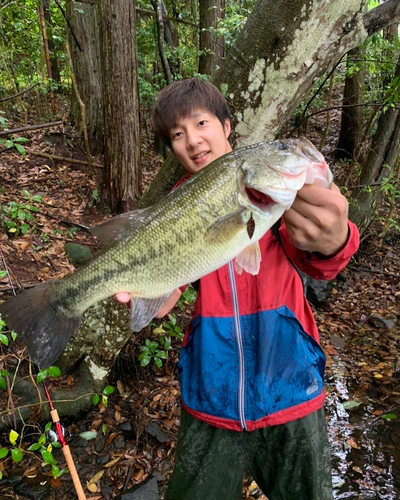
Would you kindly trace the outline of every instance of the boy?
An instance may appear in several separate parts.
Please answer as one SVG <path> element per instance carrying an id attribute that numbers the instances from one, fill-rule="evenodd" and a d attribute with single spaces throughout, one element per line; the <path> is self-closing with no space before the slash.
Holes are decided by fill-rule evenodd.
<path id="1" fill-rule="evenodd" d="M 238 276 L 231 263 L 200 279 L 193 320 L 187 330 L 181 352 L 179 367 L 183 405 L 176 457 L 176 465 L 166 493 L 166 500 L 235 500 L 241 498 L 243 474 L 248 469 L 269 500 L 332 500 L 329 449 L 322 406 L 324 398 L 323 384 L 324 356 L 319 346 L 317 328 L 309 306 L 304 297 L 301 279 L 293 264 L 314 278 L 333 279 L 345 266 L 358 247 L 358 230 L 348 219 L 348 204 L 335 185 L 329 190 L 307 184 L 300 190 L 290 210 L 286 211 L 277 235 L 270 231 L 259 241 L 262 257 L 260 272 L 255 277 L 245 272 Z M 190 175 L 232 150 L 229 141 L 231 125 L 227 103 L 217 88 L 204 80 L 190 79 L 176 82 L 161 91 L 154 109 L 154 123 L 156 132 L 172 150 Z M 156 316 L 161 317 L 175 304 L 182 292 L 177 289 Z M 121 301 L 129 299 L 122 293 L 116 296 Z"/>

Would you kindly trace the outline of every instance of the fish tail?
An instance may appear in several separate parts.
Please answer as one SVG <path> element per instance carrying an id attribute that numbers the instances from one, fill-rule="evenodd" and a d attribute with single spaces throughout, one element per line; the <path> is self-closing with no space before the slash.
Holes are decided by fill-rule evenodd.
<path id="1" fill-rule="evenodd" d="M 0 313 L 9 328 L 20 334 L 26 345 L 28 353 L 34 363 L 43 369 L 51 366 L 64 350 L 68 342 L 81 320 L 81 315 L 72 317 L 57 303 L 55 291 L 58 283 L 54 282 L 48 282 L 27 290 L 6 301 L 0 305 Z"/>

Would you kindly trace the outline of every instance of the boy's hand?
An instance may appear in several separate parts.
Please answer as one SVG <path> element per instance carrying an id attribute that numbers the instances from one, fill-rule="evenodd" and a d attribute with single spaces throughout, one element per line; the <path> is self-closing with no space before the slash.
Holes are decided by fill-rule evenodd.
<path id="1" fill-rule="evenodd" d="M 179 299 L 182 293 L 179 288 L 174 290 L 166 301 L 161 307 L 157 313 L 155 317 L 157 318 L 161 318 L 167 314 L 175 305 Z M 119 292 L 115 294 L 115 299 L 120 302 L 125 303 L 130 303 L 130 294 L 127 292 Z"/>
<path id="2" fill-rule="evenodd" d="M 344 247 L 348 238 L 348 203 L 336 185 L 332 183 L 331 190 L 312 185 L 306 185 L 299 191 L 291 208 L 284 213 L 283 217 L 292 243 L 299 249 L 310 252 L 318 252 L 326 256 L 334 255 Z"/>

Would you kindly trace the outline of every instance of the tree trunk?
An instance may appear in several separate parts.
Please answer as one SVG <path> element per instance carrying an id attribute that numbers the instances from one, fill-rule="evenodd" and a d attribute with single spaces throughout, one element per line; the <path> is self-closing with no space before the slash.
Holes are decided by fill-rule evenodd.
<path id="1" fill-rule="evenodd" d="M 199 60 L 199 73 L 214 77 L 217 70 L 221 65 L 225 54 L 225 45 L 223 36 L 216 36 L 215 32 L 219 19 L 223 18 L 224 14 L 225 0 L 200 0 L 199 5 L 200 22 L 199 39 L 199 46 L 201 53 Z"/>
<path id="2" fill-rule="evenodd" d="M 140 134 L 138 80 L 136 45 L 135 3 L 122 0 L 99 0 L 99 10 L 102 70 L 102 89 L 105 135 L 105 161 L 104 196 L 112 211 L 121 212 L 132 210 L 141 194 Z"/>
<path id="3" fill-rule="evenodd" d="M 70 28 L 68 32 L 72 61 L 78 89 L 86 110 L 86 119 L 91 150 L 93 155 L 100 154 L 104 148 L 104 125 L 101 86 L 101 74 L 102 70 L 101 63 L 98 20 L 97 6 L 75 2 L 71 0 L 66 1 L 66 16 Z M 72 93 L 70 114 L 72 123 L 81 129 L 81 112 L 79 104 L 73 91 Z"/>
<path id="4" fill-rule="evenodd" d="M 358 148 L 361 135 L 363 119 L 363 109 L 361 105 L 363 101 L 363 94 L 365 78 L 365 71 L 361 68 L 353 74 L 349 74 L 349 69 L 351 72 L 352 64 L 351 59 L 360 60 L 363 53 L 362 47 L 358 47 L 348 52 L 347 73 L 345 80 L 345 84 L 343 100 L 343 105 L 346 106 L 342 111 L 340 135 L 335 154 L 336 159 L 340 160 L 345 159 L 354 159 L 354 151 Z"/>
<path id="5" fill-rule="evenodd" d="M 383 192 L 381 188 L 381 183 L 384 178 L 388 177 L 389 169 L 393 167 L 400 151 L 400 118 L 399 109 L 393 108 L 387 108 L 385 112 L 379 118 L 375 135 L 374 135 L 367 159 L 363 166 L 361 173 L 359 182 L 360 186 L 353 191 L 352 196 L 357 202 L 350 206 L 350 219 L 357 224 L 361 234 L 366 230 L 372 221 L 378 208 L 383 196 Z M 394 78 L 400 79 L 400 64 L 398 64 Z M 400 107 L 400 98 L 395 106 Z"/>
<path id="6" fill-rule="evenodd" d="M 44 11 L 44 16 L 46 24 L 48 35 L 48 43 L 50 54 L 50 60 L 51 66 L 52 78 L 55 82 L 60 83 L 60 74 L 58 62 L 55 51 L 55 47 L 52 36 L 52 23 L 50 11 L 50 0 L 42 0 L 43 7 Z"/>

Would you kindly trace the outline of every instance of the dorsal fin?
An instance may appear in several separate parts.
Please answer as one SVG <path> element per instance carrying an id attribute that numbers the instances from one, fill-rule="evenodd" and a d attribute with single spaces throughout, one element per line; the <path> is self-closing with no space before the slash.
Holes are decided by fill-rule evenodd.
<path id="1" fill-rule="evenodd" d="M 122 238 L 127 229 L 138 228 L 144 223 L 143 216 L 146 209 L 138 209 L 138 210 L 127 212 L 114 217 L 99 225 L 89 228 L 91 233 L 102 240 L 104 244 L 110 246 Z"/>

